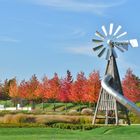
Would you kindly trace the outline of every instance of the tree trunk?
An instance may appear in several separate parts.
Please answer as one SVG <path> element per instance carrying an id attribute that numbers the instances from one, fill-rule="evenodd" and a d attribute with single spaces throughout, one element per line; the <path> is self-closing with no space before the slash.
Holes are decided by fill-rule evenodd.
<path id="1" fill-rule="evenodd" d="M 33 99 L 31 102 L 32 109 L 35 109 L 35 101 Z"/>
<path id="2" fill-rule="evenodd" d="M 65 110 L 67 113 L 67 103 L 65 103 Z"/>
<path id="3" fill-rule="evenodd" d="M 89 101 L 88 106 L 88 108 L 91 108 L 91 103 Z"/>
<path id="4" fill-rule="evenodd" d="M 81 101 L 79 104 L 79 112 L 81 112 Z"/>
<path id="5" fill-rule="evenodd" d="M 56 106 L 54 101 L 53 105 L 54 105 L 53 110 L 55 113 L 55 108 Z"/>
<path id="6" fill-rule="evenodd" d="M 42 101 L 42 110 L 44 110 L 44 101 Z"/>

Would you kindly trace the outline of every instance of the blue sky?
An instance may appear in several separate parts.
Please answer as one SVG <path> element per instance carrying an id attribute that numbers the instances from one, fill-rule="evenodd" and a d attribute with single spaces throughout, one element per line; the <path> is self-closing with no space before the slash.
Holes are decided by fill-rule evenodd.
<path id="1" fill-rule="evenodd" d="M 100 31 L 102 25 L 109 26 L 110 22 L 114 22 L 115 26 L 122 25 L 122 30 L 128 32 L 127 39 L 136 38 L 140 41 L 140 20 L 139 16 L 140 10 L 140 1 L 136 0 L 67 0 L 0 0 L 0 70 L 0 79 L 3 80 L 7 78 L 9 79 L 16 76 L 18 80 L 29 79 L 33 74 L 37 75 L 40 80 L 45 74 L 51 78 L 56 71 L 62 78 L 66 73 L 67 69 L 69 69 L 75 77 L 78 71 L 84 71 L 87 76 L 93 69 L 100 70 L 101 76 L 104 74 L 106 64 L 106 60 L 97 58 L 97 57 L 92 51 L 93 44 L 92 39 L 96 30 Z M 122 54 L 118 52 L 119 57 L 117 61 L 121 77 L 123 77 L 126 71 L 129 67 L 133 69 L 134 73 L 140 76 L 140 48 L 136 48 L 134 49 L 130 47 L 128 51 Z"/>

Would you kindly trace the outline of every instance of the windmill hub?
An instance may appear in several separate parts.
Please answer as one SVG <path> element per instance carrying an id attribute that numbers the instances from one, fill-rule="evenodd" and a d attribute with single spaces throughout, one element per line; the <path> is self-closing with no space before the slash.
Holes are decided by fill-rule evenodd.
<path id="1" fill-rule="evenodd" d="M 110 45 L 112 41 L 109 39 L 107 41 L 108 46 L 109 45 Z"/>

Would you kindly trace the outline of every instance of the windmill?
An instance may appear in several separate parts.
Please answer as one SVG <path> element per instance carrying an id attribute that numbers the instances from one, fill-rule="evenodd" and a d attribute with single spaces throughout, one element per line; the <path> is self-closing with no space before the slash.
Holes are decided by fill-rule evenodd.
<path id="1" fill-rule="evenodd" d="M 121 32 L 122 25 L 121 27 L 120 25 L 115 29 L 117 30 L 114 30 L 114 26 L 112 22 L 109 27 L 109 32 L 107 32 L 106 28 L 103 24 L 102 28 L 101 26 L 103 34 L 97 31 L 95 33 L 96 39 L 92 39 L 92 42 L 93 40 L 95 46 L 93 49 L 93 50 L 97 55 L 99 57 L 103 57 L 107 60 L 107 64 L 106 68 L 105 75 L 111 75 L 112 78 L 110 82 L 111 87 L 122 95 L 123 95 L 122 87 L 121 85 L 120 78 L 117 66 L 116 59 L 118 57 L 116 51 L 117 50 L 121 51 L 122 52 L 127 51 L 129 45 L 133 47 L 138 47 L 138 43 L 136 39 L 126 40 L 124 40 L 124 36 L 128 33 L 126 32 Z M 117 101 L 115 97 L 111 95 L 102 87 L 101 88 L 97 104 L 95 111 L 95 112 L 92 123 L 95 124 L 97 118 L 100 119 L 105 119 L 105 124 L 114 124 L 118 125 L 119 123 L 120 116 L 123 114 L 123 119 L 125 115 L 125 118 L 128 124 L 130 124 L 130 121 L 128 116 L 128 112 L 127 108 Z M 98 116 L 99 111 L 103 115 L 100 117 L 98 117 L 99 115 Z M 104 113 L 104 118 L 103 116 Z"/>

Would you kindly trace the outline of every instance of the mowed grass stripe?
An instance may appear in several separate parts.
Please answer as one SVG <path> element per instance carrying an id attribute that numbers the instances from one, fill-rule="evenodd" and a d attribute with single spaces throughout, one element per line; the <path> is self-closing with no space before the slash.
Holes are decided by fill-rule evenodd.
<path id="1" fill-rule="evenodd" d="M 94 129 L 89 131 L 73 130 L 65 130 L 53 128 L 0 128 L 0 140 L 86 140 L 84 139 L 93 140 L 119 140 L 140 140 L 140 125 L 138 126 L 130 126 L 112 127 L 102 127 Z"/>

